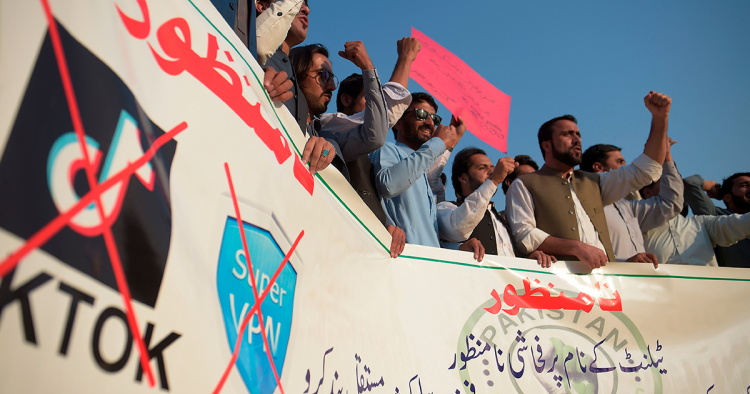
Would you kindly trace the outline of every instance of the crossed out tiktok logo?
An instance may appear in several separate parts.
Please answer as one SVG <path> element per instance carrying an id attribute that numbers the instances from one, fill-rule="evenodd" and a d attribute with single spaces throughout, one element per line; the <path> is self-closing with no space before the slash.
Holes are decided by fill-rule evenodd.
<path id="1" fill-rule="evenodd" d="M 47 164 L 47 183 L 55 205 L 61 214 L 77 204 L 81 197 L 75 192 L 74 181 L 77 173 L 84 170 L 86 166 L 85 158 L 75 132 L 71 131 L 60 136 L 54 143 L 50 152 Z M 122 110 L 109 151 L 101 169 L 99 183 L 103 183 L 111 177 L 123 170 L 145 154 L 140 142 L 140 131 L 134 118 L 127 111 Z M 124 178 L 101 194 L 100 198 L 104 213 L 104 222 L 93 202 L 73 217 L 69 225 L 78 233 L 91 237 L 100 235 L 105 226 L 111 226 L 119 215 L 130 178 Z M 154 173 L 150 163 L 146 162 L 135 170 L 134 176 L 151 192 L 154 187 Z M 100 168 L 103 155 L 98 142 L 86 135 L 85 144 L 93 168 Z"/>

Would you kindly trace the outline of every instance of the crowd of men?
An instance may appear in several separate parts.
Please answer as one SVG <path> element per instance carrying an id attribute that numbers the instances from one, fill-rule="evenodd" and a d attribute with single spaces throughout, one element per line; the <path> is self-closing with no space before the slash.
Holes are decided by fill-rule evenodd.
<path id="1" fill-rule="evenodd" d="M 580 261 L 594 269 L 612 262 L 639 262 L 651 264 L 685 264 L 750 268 L 750 172 L 735 173 L 719 184 L 696 175 L 682 179 L 671 156 L 673 141 L 667 135 L 671 97 L 651 91 L 644 98 L 644 105 L 651 114 L 651 127 L 642 153 L 627 165 L 619 147 L 601 143 L 584 150 L 576 118 L 568 114 L 543 122 L 537 135 L 544 162 L 541 167 L 528 156 L 504 157 L 494 164 L 482 149 L 468 147 L 455 154 L 449 179 L 456 193 L 455 201 L 446 201 L 443 170 L 453 150 L 467 129 L 464 120 L 453 116 L 446 126 L 438 113 L 438 105 L 429 94 L 408 92 L 409 70 L 421 47 L 418 40 L 406 37 L 397 42 L 398 59 L 388 82 L 382 81 L 362 42 L 347 42 L 338 54 L 362 70 L 339 83 L 332 69 L 329 50 L 321 44 L 303 44 L 307 37 L 310 9 L 307 0 L 238 0 L 233 14 L 222 13 L 265 70 L 264 85 L 273 101 L 283 101 L 307 138 L 302 159 L 313 173 L 332 165 L 340 171 L 392 236 L 391 257 L 399 256 L 406 243 L 468 251 L 480 262 L 485 254 L 534 259 L 544 268 L 559 260 Z M 498 213 L 491 200 L 500 185 L 506 196 L 505 210 Z M 333 93 L 338 88 L 336 113 L 326 113 Z M 385 141 L 389 128 L 393 131 L 396 143 Z M 726 208 L 717 207 L 711 199 L 722 200 Z M 688 218 L 688 205 L 695 215 Z"/>

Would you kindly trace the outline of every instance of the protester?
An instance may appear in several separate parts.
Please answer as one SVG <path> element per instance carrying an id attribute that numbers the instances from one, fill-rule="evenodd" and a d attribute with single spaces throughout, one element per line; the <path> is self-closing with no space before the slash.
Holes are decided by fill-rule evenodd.
<path id="1" fill-rule="evenodd" d="M 507 195 L 507 192 L 512 182 L 520 176 L 525 174 L 534 172 L 539 170 L 539 166 L 530 156 L 526 155 L 517 155 L 514 159 L 518 166 L 509 174 L 505 178 L 502 183 L 503 193 Z M 503 215 L 504 217 L 504 210 Z"/>
<path id="2" fill-rule="evenodd" d="M 662 264 L 677 264 L 709 266 L 719 266 L 713 248 L 717 246 L 727 247 L 750 236 L 750 213 L 714 216 L 706 215 L 693 216 L 688 218 L 678 215 L 666 223 L 643 234 L 646 252 L 655 254 Z M 653 198 L 660 193 L 660 182 L 641 188 L 641 193 L 645 199 Z"/>
<path id="3" fill-rule="evenodd" d="M 519 255 L 514 244 L 507 221 L 496 211 L 491 199 L 506 176 L 514 171 L 518 165 L 512 157 L 501 158 L 495 167 L 482 149 L 474 148 L 467 148 L 460 151 L 454 158 L 451 179 L 457 198 L 456 202 L 445 201 L 438 204 L 438 227 L 441 240 L 456 243 L 462 243 L 471 238 L 477 239 L 482 246 L 479 261 L 485 254 L 514 257 Z M 548 268 L 557 259 L 538 250 L 530 254 L 528 258 L 535 259 L 543 268 Z"/>
<path id="4" fill-rule="evenodd" d="M 724 180 L 721 185 L 713 181 L 704 181 L 700 175 L 694 175 L 684 179 L 685 193 L 685 200 L 692 210 L 694 215 L 731 215 L 736 213 L 745 214 L 750 212 L 750 172 L 736 173 Z M 719 266 L 750 268 L 750 238 L 740 240 L 735 244 L 727 247 L 719 246 L 715 248 L 715 253 Z M 723 201 L 727 208 L 716 207 L 710 198 Z"/>
<path id="5" fill-rule="evenodd" d="M 323 114 L 320 118 L 322 131 L 336 133 L 343 132 L 364 123 L 368 103 L 365 96 L 365 86 L 362 74 L 352 74 L 340 83 L 337 96 L 337 113 L 331 114 Z M 379 131 L 385 136 L 387 129 L 393 126 L 403 113 L 411 102 L 411 95 L 408 91 L 408 77 L 411 64 L 414 60 L 420 48 L 419 42 L 415 39 L 407 37 L 397 41 L 398 60 L 390 81 L 383 85 L 384 98 L 388 112 L 388 124 L 387 128 Z M 380 200 L 375 183 L 374 172 L 370 159 L 366 156 L 362 156 L 346 163 L 351 185 L 392 236 L 391 256 L 395 257 L 403 251 L 405 239 L 403 230 L 395 226 L 387 219 Z"/>
<path id="6" fill-rule="evenodd" d="M 292 82 L 292 97 L 283 103 L 296 120 L 301 130 L 305 131 L 309 112 L 307 102 L 301 91 L 297 77 L 291 63 L 289 56 L 290 49 L 302 43 L 307 38 L 309 8 L 306 1 L 301 6 L 299 11 L 294 18 L 283 42 L 271 58 L 267 60 L 264 66 L 271 67 L 277 71 L 284 71 Z M 315 168 L 318 170 L 323 168 Z"/>
<path id="7" fill-rule="evenodd" d="M 400 118 L 411 102 L 411 95 L 408 89 L 409 76 L 412 64 L 421 48 L 419 41 L 410 37 L 405 37 L 397 41 L 397 50 L 398 56 L 397 61 L 389 81 L 383 84 L 383 91 L 388 111 L 389 128 L 393 127 Z M 363 87 L 363 80 L 361 74 L 352 74 L 341 83 L 337 97 L 337 113 L 327 113 L 320 116 L 322 128 L 327 131 L 336 132 L 352 128 L 351 123 L 363 123 L 365 103 Z"/>
<path id="8" fill-rule="evenodd" d="M 672 159 L 670 146 L 675 143 L 669 139 L 669 143 L 660 181 L 662 185 L 659 195 L 653 198 L 636 201 L 632 200 L 622 199 L 604 207 L 604 211 L 611 242 L 613 247 L 616 261 L 623 262 L 643 262 L 658 266 L 658 259 L 654 254 L 646 252 L 642 234 L 665 223 L 679 214 L 682 208 L 683 190 L 681 177 Z M 600 144 L 589 147 L 583 154 L 580 170 L 598 173 L 605 173 L 627 165 L 621 153 L 621 149 L 612 145 Z"/>
<path id="9" fill-rule="evenodd" d="M 299 77 L 298 83 L 309 107 L 308 122 L 304 131 L 310 138 L 302 153 L 302 162 L 317 158 L 331 161 L 328 155 L 337 155 L 336 168 L 349 180 L 348 172 L 345 163 L 366 155 L 381 147 L 385 141 L 388 127 L 387 114 L 380 81 L 362 41 L 346 42 L 344 51 L 340 51 L 339 55 L 349 60 L 362 70 L 367 86 L 365 90 L 366 105 L 364 123 L 354 125 L 349 131 L 333 133 L 321 131 L 320 120 L 316 117 L 325 112 L 337 85 L 336 78 L 332 70 L 328 51 L 322 44 L 314 44 L 291 49 L 291 58 L 295 72 Z M 315 135 L 321 137 L 311 143 Z"/>
<path id="10" fill-rule="evenodd" d="M 361 74 L 352 74 L 341 82 L 337 96 L 337 113 L 327 113 L 320 116 L 322 130 L 334 133 L 347 131 L 360 124 L 364 123 L 366 103 L 363 78 Z M 393 127 L 411 102 L 411 95 L 408 90 L 409 74 L 410 67 L 421 47 L 417 39 L 406 37 L 397 42 L 398 59 L 390 81 L 383 85 L 384 98 L 388 112 L 388 128 Z M 375 184 L 374 173 L 371 162 L 367 156 L 346 162 L 351 185 L 382 223 L 387 226 L 386 217 Z M 387 130 L 382 130 L 383 135 L 387 134 Z"/>
<path id="11" fill-rule="evenodd" d="M 545 164 L 539 171 L 521 176 L 510 185 L 506 200 L 506 215 L 521 253 L 528 254 L 536 250 L 540 250 L 561 260 L 580 260 L 591 268 L 598 268 L 615 259 L 609 236 L 603 207 L 624 197 L 633 190 L 640 188 L 659 178 L 666 153 L 666 136 L 671 99 L 666 95 L 651 91 L 643 100 L 652 115 L 651 129 L 643 154 L 634 160 L 633 164 L 602 174 L 594 174 L 574 169 L 581 161 L 581 135 L 575 118 L 569 114 L 550 120 L 542 125 L 538 134 L 539 145 L 545 159 Z"/>
<path id="12" fill-rule="evenodd" d="M 255 7 L 257 16 L 256 21 L 256 27 L 255 31 L 257 44 L 257 58 L 259 65 L 263 66 L 276 52 L 285 40 L 293 22 L 303 6 L 307 5 L 307 0 L 256 0 Z"/>
<path id="13" fill-rule="evenodd" d="M 413 93 L 411 104 L 393 128 L 398 131 L 397 143 L 386 142 L 384 146 L 370 155 L 376 175 L 376 183 L 387 216 L 400 228 L 404 229 L 408 243 L 439 247 L 437 224 L 437 211 L 435 198 L 427 179 L 426 172 L 432 165 L 437 157 L 448 148 L 453 148 L 464 134 L 466 127 L 463 120 L 453 118 L 450 126 L 439 125 L 442 119 L 436 115 L 437 105 L 432 97 L 425 93 Z"/>

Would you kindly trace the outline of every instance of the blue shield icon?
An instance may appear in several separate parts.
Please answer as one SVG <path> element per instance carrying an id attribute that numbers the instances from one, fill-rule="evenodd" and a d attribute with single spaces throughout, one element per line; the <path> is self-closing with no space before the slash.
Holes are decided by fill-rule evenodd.
<path id="1" fill-rule="evenodd" d="M 257 315 L 252 316 L 243 337 L 236 365 L 249 391 L 254 393 L 271 394 L 276 388 L 277 384 L 270 364 L 262 335 L 266 336 L 277 373 L 281 376 L 289 340 L 297 274 L 291 264 L 287 263 L 274 283 L 270 285 L 270 280 L 284 258 L 284 254 L 271 233 L 267 230 L 248 223 L 243 223 L 250 257 L 250 268 L 242 243 L 238 220 L 228 217 L 226 223 L 218 262 L 217 285 L 230 351 L 234 351 L 234 347 L 243 321 L 255 303 L 252 287 L 254 277 L 259 297 L 269 285 L 271 289 L 260 307 L 264 322 L 262 328 Z"/>

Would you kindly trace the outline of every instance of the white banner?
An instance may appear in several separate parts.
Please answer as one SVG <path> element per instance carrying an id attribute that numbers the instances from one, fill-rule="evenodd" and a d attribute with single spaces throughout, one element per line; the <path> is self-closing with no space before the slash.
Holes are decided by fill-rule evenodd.
<path id="1" fill-rule="evenodd" d="M 0 220 L 0 393 L 82 392 L 277 393 L 599 393 L 748 392 L 750 388 L 750 272 L 740 269 L 612 264 L 588 274 L 580 263 L 560 263 L 545 271 L 530 260 L 489 256 L 479 265 L 467 253 L 408 245 L 400 258 L 388 258 L 389 235 L 334 168 L 311 177 L 299 159 L 304 138 L 285 107 L 271 103 L 261 86 L 262 70 L 209 2 L 136 0 L 0 1 Z"/>

